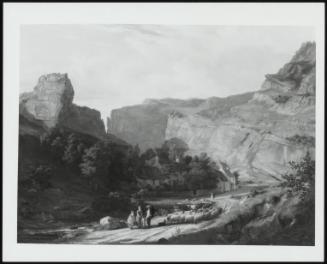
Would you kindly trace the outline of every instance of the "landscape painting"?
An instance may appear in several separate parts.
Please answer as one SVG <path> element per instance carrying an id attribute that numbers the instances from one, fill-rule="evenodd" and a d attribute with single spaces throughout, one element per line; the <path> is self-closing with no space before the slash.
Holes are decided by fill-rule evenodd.
<path id="1" fill-rule="evenodd" d="M 20 32 L 20 61 L 19 130 L 17 243 L 80 244 L 239 245 L 276 245 L 315 246 L 315 162 L 316 46 L 314 28 L 297 26 L 251 26 L 110 24 L 38 25 L 21 25 Z"/>

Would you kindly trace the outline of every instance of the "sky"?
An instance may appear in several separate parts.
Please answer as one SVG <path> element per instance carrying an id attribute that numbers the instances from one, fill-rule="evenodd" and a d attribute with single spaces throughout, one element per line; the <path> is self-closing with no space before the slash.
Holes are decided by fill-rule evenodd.
<path id="1" fill-rule="evenodd" d="M 109 116 L 111 110 L 129 105 L 141 104 L 146 98 L 205 98 L 214 96 L 223 97 L 260 89 L 265 74 L 277 72 L 294 54 L 305 41 L 314 41 L 314 30 L 308 27 L 272 26 L 213 26 L 149 25 L 22 25 L 20 33 L 20 92 L 32 91 L 41 75 L 55 72 L 68 74 L 75 91 L 74 103 L 99 110 L 104 120 Z"/>

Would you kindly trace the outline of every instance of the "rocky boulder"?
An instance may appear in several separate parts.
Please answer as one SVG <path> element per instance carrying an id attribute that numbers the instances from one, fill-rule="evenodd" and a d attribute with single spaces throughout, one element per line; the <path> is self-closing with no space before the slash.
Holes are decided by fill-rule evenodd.
<path id="1" fill-rule="evenodd" d="M 127 227 L 127 223 L 126 222 L 121 220 L 117 218 L 109 217 L 111 216 L 107 216 L 102 218 L 101 218 L 99 222 L 100 226 L 100 229 L 105 230 L 109 230 L 121 228 Z"/>

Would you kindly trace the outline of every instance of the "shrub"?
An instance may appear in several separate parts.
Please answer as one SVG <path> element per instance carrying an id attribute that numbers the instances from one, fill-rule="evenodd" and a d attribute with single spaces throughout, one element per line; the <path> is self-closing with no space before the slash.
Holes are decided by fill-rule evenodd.
<path id="1" fill-rule="evenodd" d="M 290 96 L 284 95 L 280 95 L 276 96 L 273 98 L 276 103 L 281 103 L 279 104 L 286 103 L 290 98 Z"/>
<path id="2" fill-rule="evenodd" d="M 281 186 L 286 187 L 291 194 L 295 195 L 299 195 L 299 196 L 303 202 L 314 202 L 315 180 L 315 161 L 311 159 L 311 155 L 307 152 L 305 156 L 301 161 L 297 162 L 290 162 L 290 166 L 293 172 L 282 175 L 283 180 Z"/>
<path id="3" fill-rule="evenodd" d="M 294 144 L 299 144 L 309 146 L 314 146 L 315 144 L 315 138 L 311 136 L 301 135 L 296 134 L 296 135 L 290 137 L 286 137 L 287 140 Z"/>
<path id="4" fill-rule="evenodd" d="M 28 177 L 20 182 L 21 186 L 25 188 L 30 189 L 32 188 L 36 190 L 41 190 L 52 187 L 50 180 L 53 174 L 52 169 L 49 165 L 39 165 L 34 167 L 32 167 Z"/>

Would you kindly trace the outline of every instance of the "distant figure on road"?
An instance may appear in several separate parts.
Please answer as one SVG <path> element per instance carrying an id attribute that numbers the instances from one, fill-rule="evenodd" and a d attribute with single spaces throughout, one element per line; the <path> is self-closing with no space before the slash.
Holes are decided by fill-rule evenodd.
<path id="1" fill-rule="evenodd" d="M 151 214 L 150 209 L 148 206 L 146 213 L 146 222 L 147 228 L 150 228 L 151 224 Z"/>
<path id="2" fill-rule="evenodd" d="M 142 228 L 143 224 L 142 221 L 143 223 L 143 213 L 142 208 L 143 207 L 139 206 L 137 211 L 136 214 L 136 218 L 137 226 L 140 228 Z"/>
<path id="3" fill-rule="evenodd" d="M 154 216 L 155 211 L 153 207 L 154 206 L 148 205 L 147 208 L 146 215 L 146 219 L 147 227 L 150 228 L 151 226 L 151 220 Z"/>
<path id="4" fill-rule="evenodd" d="M 142 219 L 142 227 L 145 228 L 147 227 L 147 219 L 145 214 Z"/>
<path id="5" fill-rule="evenodd" d="M 136 217 L 134 211 L 131 211 L 131 212 L 127 220 L 127 223 L 130 229 L 132 229 L 137 225 L 136 221 Z"/>

